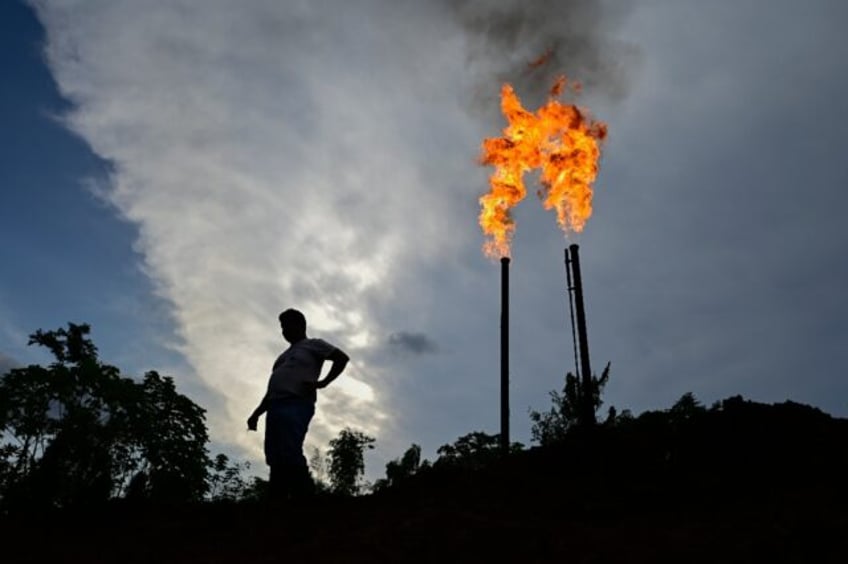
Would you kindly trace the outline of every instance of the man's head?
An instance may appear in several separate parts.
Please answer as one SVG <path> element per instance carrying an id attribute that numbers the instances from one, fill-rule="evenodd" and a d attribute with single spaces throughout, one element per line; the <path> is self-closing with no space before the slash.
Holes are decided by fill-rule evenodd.
<path id="1" fill-rule="evenodd" d="M 288 342 L 293 343 L 306 337 L 306 318 L 300 311 L 290 308 L 280 313 L 278 317 L 281 327 L 283 336 Z"/>

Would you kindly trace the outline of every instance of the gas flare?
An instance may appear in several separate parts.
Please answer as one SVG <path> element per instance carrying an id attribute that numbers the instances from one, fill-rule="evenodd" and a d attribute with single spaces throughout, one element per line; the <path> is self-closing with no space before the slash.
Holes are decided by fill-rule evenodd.
<path id="1" fill-rule="evenodd" d="M 534 113 L 526 110 L 510 84 L 504 84 L 501 91 L 501 109 L 508 122 L 502 137 L 484 139 L 482 146 L 481 164 L 494 166 L 495 170 L 489 178 L 491 190 L 480 198 L 481 209 L 479 223 L 488 239 L 483 248 L 486 255 L 495 258 L 510 256 L 510 244 L 515 227 L 510 210 L 525 197 L 524 172 L 539 169 L 542 188 L 537 192 L 545 208 L 556 210 L 558 223 L 565 232 L 581 232 L 592 211 L 592 185 L 598 173 L 601 145 L 607 134 L 607 124 L 595 120 L 585 111 L 572 104 L 565 104 L 556 99 L 568 88 L 575 92 L 579 91 L 579 84 L 569 85 L 562 76 L 552 88 L 547 103 Z"/>

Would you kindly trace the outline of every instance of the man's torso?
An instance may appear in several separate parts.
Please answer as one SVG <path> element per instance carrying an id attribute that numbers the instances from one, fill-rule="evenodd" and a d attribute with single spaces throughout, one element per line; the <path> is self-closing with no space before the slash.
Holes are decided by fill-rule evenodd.
<path id="1" fill-rule="evenodd" d="M 268 399 L 279 399 L 294 398 L 307 399 L 314 402 L 316 398 L 316 391 L 314 384 L 319 379 L 323 363 L 334 351 L 335 347 L 320 339 L 305 338 L 293 344 L 277 358 L 274 364 L 268 387 Z"/>

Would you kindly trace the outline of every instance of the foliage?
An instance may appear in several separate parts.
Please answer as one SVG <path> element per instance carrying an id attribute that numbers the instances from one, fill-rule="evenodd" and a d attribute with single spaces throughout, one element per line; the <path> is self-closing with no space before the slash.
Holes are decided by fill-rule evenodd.
<path id="1" fill-rule="evenodd" d="M 216 456 L 210 463 L 208 482 L 209 489 L 208 494 L 209 499 L 213 501 L 236 501 L 245 498 L 248 485 L 246 481 L 242 476 L 242 472 L 248 470 L 250 466 L 249 462 L 240 463 L 236 462 L 231 463 L 229 457 L 221 453 Z"/>
<path id="2" fill-rule="evenodd" d="M 5 504 L 39 504 L 58 507 L 101 501 L 117 495 L 169 501 L 183 501 L 201 499 L 207 488 L 208 457 L 204 410 L 176 391 L 173 379 L 151 371 L 140 382 L 122 376 L 117 368 L 100 362 L 95 344 L 88 338 L 90 326 L 70 323 L 68 327 L 46 332 L 39 330 L 30 336 L 30 343 L 47 348 L 56 360 L 47 367 L 34 365 L 12 370 L 0 380 L 0 495 Z"/>
<path id="3" fill-rule="evenodd" d="M 619 413 L 614 406 L 610 406 L 607 416 L 604 422 L 605 427 L 606 426 L 622 427 L 631 425 L 635 418 L 630 410 L 626 409 Z"/>
<path id="4" fill-rule="evenodd" d="M 443 445 L 437 449 L 438 458 L 433 465 L 437 467 L 453 466 L 476 470 L 486 466 L 502 457 L 499 434 L 488 434 L 480 431 L 469 433 L 459 438 L 452 444 Z M 510 446 L 510 453 L 520 452 L 523 448 L 522 443 L 514 442 Z"/>
<path id="5" fill-rule="evenodd" d="M 561 393 L 554 391 L 549 392 L 553 405 L 549 411 L 543 412 L 530 411 L 530 418 L 533 423 L 531 430 L 532 440 L 544 446 L 555 443 L 563 439 L 567 432 L 577 426 L 579 421 L 581 402 L 584 392 L 582 383 L 578 377 L 570 372 L 566 374 L 564 387 Z M 591 379 L 592 385 L 590 390 L 593 408 L 596 414 L 602 403 L 601 394 L 609 378 L 610 364 L 608 362 L 600 377 L 593 375 Z M 614 408 L 610 408 L 607 420 L 608 425 L 614 423 L 617 415 Z M 624 417 L 630 417 L 629 412 L 625 412 Z"/>
<path id="6" fill-rule="evenodd" d="M 255 476 L 248 482 L 247 482 L 241 496 L 239 497 L 239 501 L 260 502 L 267 500 L 270 495 L 269 483 L 268 480 Z"/>
<path id="7" fill-rule="evenodd" d="M 331 492 L 331 487 L 327 481 L 327 471 L 325 458 L 320 449 L 313 446 L 312 453 L 309 458 L 308 463 L 310 469 L 317 494 L 325 494 Z"/>
<path id="8" fill-rule="evenodd" d="M 328 452 L 329 463 L 328 472 L 333 493 L 350 496 L 360 493 L 362 487 L 360 481 L 365 469 L 364 460 L 364 451 L 367 447 L 372 450 L 375 439 L 359 431 L 346 428 L 340 432 L 338 437 L 329 441 L 330 448 Z"/>
<path id="9" fill-rule="evenodd" d="M 208 436 L 205 424 L 204 410 L 195 404 L 188 398 L 176 392 L 172 377 L 159 377 L 156 372 L 149 372 L 144 377 L 142 387 L 140 428 L 135 429 L 140 443 L 140 449 L 149 483 L 148 494 L 152 499 L 183 500 L 201 499 L 205 492 L 208 467 L 206 446 Z"/>
<path id="10" fill-rule="evenodd" d="M 707 411 L 699 401 L 697 400 L 692 392 L 687 392 L 670 408 L 669 413 L 671 421 L 678 424 L 690 421 Z"/>
<path id="11" fill-rule="evenodd" d="M 421 455 L 421 447 L 416 444 L 412 444 L 402 456 L 403 457 L 391 461 L 386 464 L 386 478 L 378 480 L 374 485 L 374 490 L 380 490 L 396 486 L 406 481 L 415 474 L 422 468 Z M 424 461 L 424 466 L 428 466 L 428 462 Z"/>
<path id="12" fill-rule="evenodd" d="M 390 483 L 397 483 L 413 475 L 419 469 L 421 461 L 421 447 L 416 444 L 412 444 L 399 460 L 390 461 L 386 466 L 386 472 L 387 478 Z"/>

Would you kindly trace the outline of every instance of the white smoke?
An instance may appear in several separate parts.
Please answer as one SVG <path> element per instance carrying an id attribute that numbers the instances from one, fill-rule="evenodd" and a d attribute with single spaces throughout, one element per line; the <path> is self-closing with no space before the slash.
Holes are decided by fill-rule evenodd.
<path id="1" fill-rule="evenodd" d="M 308 316 L 311 335 L 324 337 L 347 351 L 354 360 L 345 375 L 323 394 L 311 436 L 319 445 L 346 424 L 377 435 L 388 422 L 385 375 L 371 358 L 390 329 L 375 325 L 398 275 L 406 275 L 457 238 L 442 226 L 451 219 L 452 184 L 444 181 L 457 167 L 473 170 L 472 154 L 457 153 L 454 128 L 463 121 L 456 92 L 435 75 L 460 76 L 462 61 L 451 57 L 458 42 L 419 26 L 430 14 L 383 13 L 384 26 L 374 26 L 367 12 L 343 2 L 318 7 L 298 2 L 230 1 L 138 3 L 132 0 L 42 1 L 33 2 L 48 32 L 47 59 L 62 92 L 75 105 L 66 122 L 115 168 L 106 198 L 141 230 L 138 246 L 158 293 L 170 303 L 181 342 L 173 344 L 187 359 L 196 377 L 225 398 L 226 411 L 209 413 L 210 430 L 218 441 L 245 446 L 258 458 L 260 441 L 244 432 L 246 417 L 264 393 L 271 362 L 284 346 L 275 315 L 285 307 L 298 307 Z M 446 128 L 425 140 L 426 158 L 413 148 L 410 132 L 422 123 L 442 122 Z M 422 164 L 442 162 L 432 174 Z"/>

